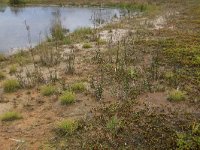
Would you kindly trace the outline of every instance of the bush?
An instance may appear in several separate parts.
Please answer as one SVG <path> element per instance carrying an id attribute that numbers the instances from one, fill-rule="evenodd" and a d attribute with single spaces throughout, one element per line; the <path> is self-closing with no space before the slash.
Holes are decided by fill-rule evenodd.
<path id="1" fill-rule="evenodd" d="M 26 2 L 23 0 L 9 0 L 9 3 L 12 5 L 24 4 Z"/>
<path id="2" fill-rule="evenodd" d="M 168 98 L 167 99 L 171 101 L 176 101 L 174 102 L 182 101 L 186 99 L 186 93 L 179 90 L 172 90 L 169 94 Z"/>
<path id="3" fill-rule="evenodd" d="M 3 87 L 4 85 L 4 91 L 8 93 L 17 91 L 20 87 L 20 86 L 19 82 L 15 79 L 9 79 L 11 80 L 7 80 L 5 81 Z"/>
<path id="4" fill-rule="evenodd" d="M 12 65 L 9 70 L 9 73 L 12 74 L 16 73 L 17 71 L 17 66 L 16 65 Z"/>
<path id="5" fill-rule="evenodd" d="M 82 27 L 84 28 L 79 28 L 74 31 L 73 33 L 77 35 L 81 35 L 92 34 L 92 29 L 90 28 L 86 28 Z"/>
<path id="6" fill-rule="evenodd" d="M 85 43 L 83 46 L 83 48 L 88 49 L 93 47 L 89 44 L 89 43 Z"/>
<path id="7" fill-rule="evenodd" d="M 78 127 L 78 122 L 73 120 L 66 120 L 62 121 L 58 124 L 57 129 L 59 133 L 63 135 L 70 134 L 74 133 L 77 129 Z"/>
<path id="8" fill-rule="evenodd" d="M 4 55 L 5 54 L 1 54 L 0 52 L 0 62 L 6 60 L 6 59 Z"/>
<path id="9" fill-rule="evenodd" d="M 19 113 L 13 112 L 6 112 L 8 113 L 4 113 L 4 114 L 0 116 L 0 120 L 3 121 L 11 121 L 21 119 L 22 117 Z"/>
<path id="10" fill-rule="evenodd" d="M 83 92 L 85 90 L 85 86 L 82 82 L 78 82 L 71 85 L 71 90 L 75 92 Z"/>
<path id="11" fill-rule="evenodd" d="M 52 95 L 56 93 L 56 88 L 54 86 L 48 85 L 44 85 L 46 86 L 41 87 L 41 91 L 42 95 L 47 96 L 48 96 Z"/>
<path id="12" fill-rule="evenodd" d="M 121 123 L 122 124 L 120 119 L 119 119 L 115 116 L 113 117 L 108 121 L 106 126 L 107 128 L 108 130 L 109 128 L 109 131 L 113 132 L 111 133 L 116 133 L 116 131 L 121 127 Z"/>
<path id="13" fill-rule="evenodd" d="M 60 100 L 62 105 L 67 105 L 75 102 L 75 94 L 73 92 L 67 91 L 61 95 Z"/>
<path id="14" fill-rule="evenodd" d="M 0 72 L 0 80 L 6 79 L 4 78 L 6 77 L 5 74 L 3 72 Z"/>

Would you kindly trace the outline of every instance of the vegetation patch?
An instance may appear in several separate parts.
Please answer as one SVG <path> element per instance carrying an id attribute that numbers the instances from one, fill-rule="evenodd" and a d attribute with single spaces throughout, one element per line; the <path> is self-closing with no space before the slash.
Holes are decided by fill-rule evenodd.
<path id="1" fill-rule="evenodd" d="M 71 85 L 71 90 L 75 92 L 82 92 L 86 89 L 84 83 L 82 82 L 78 82 Z"/>
<path id="2" fill-rule="evenodd" d="M 6 61 L 5 55 L 0 53 L 0 62 L 4 61 L 5 59 Z"/>
<path id="3" fill-rule="evenodd" d="M 83 44 L 83 48 L 86 49 L 92 48 L 92 45 L 88 43 L 84 43 L 86 44 Z"/>
<path id="4" fill-rule="evenodd" d="M 17 66 L 16 65 L 12 65 L 9 69 L 9 73 L 12 74 L 16 73 L 17 71 Z"/>
<path id="5" fill-rule="evenodd" d="M 74 93 L 70 91 L 67 91 L 65 92 L 61 95 L 59 99 L 60 99 L 62 105 L 66 105 L 71 104 L 75 102 L 75 93 Z"/>
<path id="6" fill-rule="evenodd" d="M 41 87 L 41 91 L 42 95 L 46 96 L 50 96 L 56 93 L 56 87 L 55 87 L 51 85 L 46 85 Z"/>
<path id="7" fill-rule="evenodd" d="M 8 112 L 6 113 L 5 113 L 0 116 L 0 120 L 3 121 L 12 121 L 17 120 L 22 118 L 22 117 L 19 113 L 15 112 Z"/>
<path id="8" fill-rule="evenodd" d="M 118 130 L 122 127 L 122 121 L 115 116 L 113 117 L 107 122 L 106 126 L 108 130 L 114 134 L 116 134 Z"/>
<path id="9" fill-rule="evenodd" d="M 56 128 L 57 132 L 58 130 L 59 135 L 69 135 L 74 133 L 78 128 L 78 122 L 74 120 L 68 119 L 69 120 L 64 120 L 59 123 L 58 124 Z"/>
<path id="10" fill-rule="evenodd" d="M 15 92 L 20 88 L 20 82 L 19 84 L 18 80 L 14 79 L 8 79 L 10 80 L 6 80 L 4 83 L 3 88 L 4 86 L 4 91 L 8 93 Z"/>
<path id="11" fill-rule="evenodd" d="M 182 101 L 186 99 L 186 93 L 179 90 L 172 90 L 169 94 L 167 99 L 171 101 L 177 102 Z"/>
<path id="12" fill-rule="evenodd" d="M 2 80 L 6 78 L 6 75 L 2 72 L 0 72 L 0 80 Z"/>

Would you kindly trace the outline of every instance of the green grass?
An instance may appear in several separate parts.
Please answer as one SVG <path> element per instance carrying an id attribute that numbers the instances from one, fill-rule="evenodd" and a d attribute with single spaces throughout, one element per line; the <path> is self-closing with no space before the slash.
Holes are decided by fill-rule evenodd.
<path id="1" fill-rule="evenodd" d="M 16 65 L 12 65 L 9 69 L 9 73 L 12 74 L 16 73 L 17 71 L 17 66 Z"/>
<path id="2" fill-rule="evenodd" d="M 75 92 L 82 92 L 86 89 L 84 83 L 82 82 L 78 82 L 71 85 L 71 90 Z"/>
<path id="3" fill-rule="evenodd" d="M 66 105 L 71 104 L 75 102 L 75 94 L 74 93 L 70 91 L 67 91 L 65 92 L 61 95 L 59 99 L 60 99 L 62 105 Z"/>
<path id="4" fill-rule="evenodd" d="M 186 93 L 179 90 L 172 90 L 169 94 L 167 99 L 171 101 L 177 102 L 182 101 L 186 99 Z"/>
<path id="5" fill-rule="evenodd" d="M 92 34 L 92 29 L 91 28 L 81 27 L 83 28 L 79 28 L 74 31 L 73 34 L 77 35 L 81 35 Z"/>
<path id="6" fill-rule="evenodd" d="M 6 59 L 4 54 L 0 53 L 0 62 L 4 61 Z"/>
<path id="7" fill-rule="evenodd" d="M 9 4 L 12 5 L 16 5 L 25 4 L 26 0 L 9 0 Z"/>
<path id="8" fill-rule="evenodd" d="M 77 130 L 78 126 L 78 122 L 74 120 L 68 119 L 69 120 L 60 121 L 62 122 L 58 123 L 57 127 L 58 133 L 64 135 L 68 134 L 72 134 Z"/>
<path id="9" fill-rule="evenodd" d="M 6 78 L 6 75 L 2 72 L 0 72 L 0 80 L 2 80 Z"/>
<path id="10" fill-rule="evenodd" d="M 82 48 L 87 49 L 92 48 L 92 45 L 88 43 L 84 43 L 86 44 L 83 44 Z"/>
<path id="11" fill-rule="evenodd" d="M 0 120 L 3 121 L 12 121 L 17 120 L 22 118 L 22 117 L 19 113 L 15 112 L 7 112 L 5 113 L 0 116 Z"/>
<path id="12" fill-rule="evenodd" d="M 43 96 L 50 96 L 56 93 L 56 88 L 54 86 L 50 85 L 46 85 L 41 87 L 41 92 Z"/>
<path id="13" fill-rule="evenodd" d="M 3 85 L 4 91 L 7 93 L 16 92 L 20 87 L 20 86 L 19 82 L 15 79 L 8 79 L 10 80 L 6 80 Z"/>
<path id="14" fill-rule="evenodd" d="M 107 129 L 113 133 L 117 133 L 115 132 L 120 128 L 122 123 L 120 119 L 119 119 L 115 116 L 113 117 L 108 121 L 106 125 Z"/>

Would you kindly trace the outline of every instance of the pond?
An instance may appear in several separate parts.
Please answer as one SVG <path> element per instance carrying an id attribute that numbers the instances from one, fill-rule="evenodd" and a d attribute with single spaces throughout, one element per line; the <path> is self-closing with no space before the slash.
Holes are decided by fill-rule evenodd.
<path id="1" fill-rule="evenodd" d="M 99 25 L 106 22 L 110 22 L 114 18 L 120 17 L 121 12 L 119 9 L 103 8 L 84 8 L 72 7 L 46 6 L 34 7 L 36 6 L 24 7 L 18 7 L 0 6 L 0 53 L 7 53 L 17 49 L 23 49 L 28 47 L 29 45 L 27 27 L 28 26 L 30 33 L 31 45 L 36 46 L 40 41 L 44 41 L 46 37 L 50 36 L 50 30 L 54 21 L 59 18 L 62 26 L 70 32 L 72 32 L 76 29 L 82 27 L 93 27 L 98 24 Z"/>

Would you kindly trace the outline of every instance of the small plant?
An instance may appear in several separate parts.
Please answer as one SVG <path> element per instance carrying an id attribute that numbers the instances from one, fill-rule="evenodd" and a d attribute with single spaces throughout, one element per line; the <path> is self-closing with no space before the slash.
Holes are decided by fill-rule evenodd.
<path id="1" fill-rule="evenodd" d="M 172 90 L 169 94 L 168 99 L 167 97 L 168 100 L 177 102 L 182 101 L 186 99 L 186 93 L 179 90 Z"/>
<path id="2" fill-rule="evenodd" d="M 6 59 L 4 55 L 5 54 L 1 54 L 0 52 L 0 62 L 5 60 Z"/>
<path id="3" fill-rule="evenodd" d="M 12 74 L 16 73 L 17 71 L 17 66 L 16 65 L 12 65 L 9 70 L 9 73 Z"/>
<path id="4" fill-rule="evenodd" d="M 50 96 L 56 93 L 56 88 L 54 86 L 50 85 L 46 85 L 42 87 L 41 86 L 41 91 L 42 95 L 46 96 Z"/>
<path id="5" fill-rule="evenodd" d="M 18 80 L 14 79 L 8 79 L 10 80 L 6 80 L 4 83 L 3 88 L 4 86 L 4 91 L 8 93 L 14 92 L 17 91 L 20 87 L 20 82 L 19 84 Z"/>
<path id="6" fill-rule="evenodd" d="M 60 100 L 62 105 L 66 105 L 71 104 L 75 102 L 75 94 L 73 92 L 67 91 L 65 92 L 61 95 Z"/>
<path id="7" fill-rule="evenodd" d="M 3 72 L 0 72 L 0 80 L 6 79 L 4 78 L 6 77 L 5 74 Z"/>
<path id="8" fill-rule="evenodd" d="M 12 6 L 13 5 L 25 4 L 25 1 L 23 0 L 9 0 L 9 2 Z"/>
<path id="9" fill-rule="evenodd" d="M 5 113 L 0 116 L 0 120 L 3 121 L 11 121 L 21 119 L 22 117 L 19 113 L 13 112 L 7 112 Z"/>
<path id="10" fill-rule="evenodd" d="M 57 127 L 58 132 L 63 135 L 70 134 L 72 134 L 77 130 L 78 126 L 78 122 L 74 120 L 70 120 L 72 119 L 68 120 L 65 120 L 60 122 Z"/>
<path id="11" fill-rule="evenodd" d="M 78 82 L 71 85 L 71 90 L 75 92 L 83 92 L 85 90 L 85 86 L 84 83 L 80 82 Z"/>
<path id="12" fill-rule="evenodd" d="M 192 126 L 192 133 L 196 135 L 197 134 L 199 134 L 200 136 L 200 123 L 194 123 Z"/>
<path id="13" fill-rule="evenodd" d="M 86 49 L 92 48 L 92 47 L 89 43 L 85 43 L 84 45 L 83 43 L 83 48 Z"/>
<path id="14" fill-rule="evenodd" d="M 107 129 L 113 133 L 116 133 L 119 128 L 120 128 L 122 123 L 120 119 L 119 119 L 115 116 L 113 117 L 108 121 L 106 125 Z"/>

